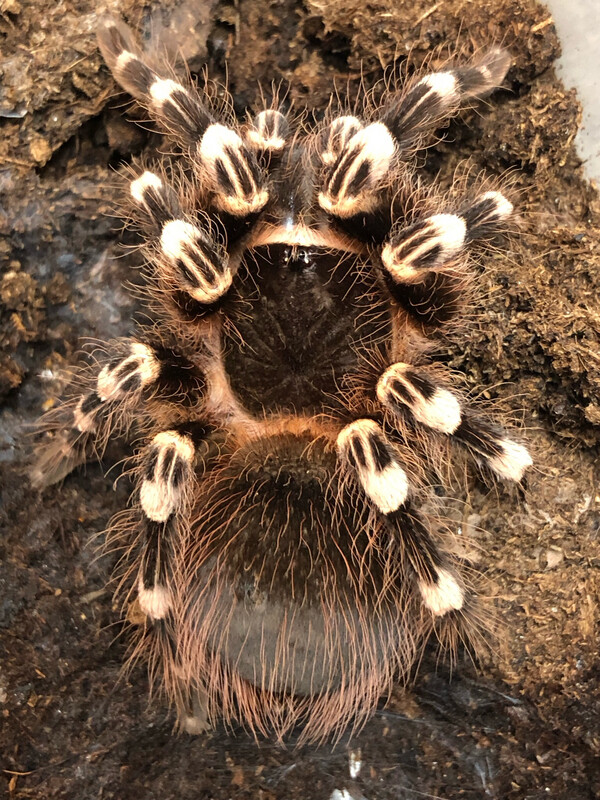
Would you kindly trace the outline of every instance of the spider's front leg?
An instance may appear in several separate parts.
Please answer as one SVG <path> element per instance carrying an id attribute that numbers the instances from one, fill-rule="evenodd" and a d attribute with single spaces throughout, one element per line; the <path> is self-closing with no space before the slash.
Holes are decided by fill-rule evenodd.
<path id="1" fill-rule="evenodd" d="M 86 390 L 49 412 L 41 421 L 40 430 L 47 435 L 37 447 L 31 477 L 33 483 L 40 488 L 51 485 L 61 480 L 75 468 L 95 457 L 101 457 L 110 437 L 127 437 L 131 427 L 147 414 L 149 404 L 161 404 L 171 407 L 178 403 L 185 409 L 202 404 L 205 390 L 205 378 L 198 366 L 175 349 L 152 344 L 135 339 L 126 339 L 112 343 L 111 350 L 95 377 L 87 380 Z"/>
<path id="2" fill-rule="evenodd" d="M 229 290 L 233 275 L 229 265 L 229 257 L 216 232 L 207 218 L 196 212 L 186 213 L 176 193 L 166 180 L 148 170 L 130 183 L 130 195 L 135 205 L 141 229 L 145 235 L 145 246 L 151 270 L 150 279 L 161 294 L 166 295 L 179 306 L 186 308 L 193 304 L 194 316 L 203 316 L 210 313 Z"/>
<path id="3" fill-rule="evenodd" d="M 144 106 L 165 131 L 175 138 L 185 151 L 194 165 L 201 181 L 212 195 L 213 203 L 224 216 L 240 222 L 262 210 L 269 198 L 266 182 L 266 173 L 259 165 L 254 151 L 233 128 L 220 123 L 207 108 L 196 88 L 191 85 L 185 86 L 168 75 L 168 70 L 156 71 L 144 58 L 129 28 L 117 20 L 106 18 L 98 34 L 99 45 L 105 60 L 118 83 Z M 269 121 L 257 129 L 260 142 L 270 135 Z"/>
<path id="4" fill-rule="evenodd" d="M 390 204 L 398 173 L 411 150 L 422 144 L 425 136 L 457 113 L 465 101 L 483 97 L 501 83 L 510 63 L 507 52 L 496 47 L 470 66 L 425 75 L 403 92 L 393 94 L 381 112 L 378 121 L 365 125 L 355 117 L 345 116 L 335 120 L 324 130 L 319 143 L 319 153 L 324 175 L 324 186 L 318 197 L 320 206 L 341 224 L 351 225 L 353 235 L 368 241 L 380 241 L 383 231 L 380 216 Z"/>
<path id="5" fill-rule="evenodd" d="M 464 200 L 456 206 L 419 219 L 408 225 L 396 225 L 381 251 L 381 265 L 387 287 L 393 297 L 417 322 L 436 326 L 442 324 L 454 315 L 459 304 L 464 281 L 467 277 L 468 251 L 473 245 L 502 233 L 513 212 L 513 205 L 499 191 L 485 191 L 471 200 Z"/>

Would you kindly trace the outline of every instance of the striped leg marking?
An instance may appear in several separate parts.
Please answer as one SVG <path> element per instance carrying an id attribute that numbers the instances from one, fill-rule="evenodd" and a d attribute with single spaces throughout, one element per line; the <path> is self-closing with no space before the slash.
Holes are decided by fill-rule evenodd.
<path id="1" fill-rule="evenodd" d="M 488 467 L 502 480 L 518 482 L 522 480 L 525 470 L 533 465 L 532 459 L 527 449 L 519 443 L 511 439 L 501 427 L 493 424 L 474 415 L 463 413 L 463 418 L 461 423 L 454 433 L 455 438 L 468 449 L 475 459 L 481 464 Z"/>
<path id="2" fill-rule="evenodd" d="M 509 66 L 509 59 L 505 50 L 493 49 L 479 61 L 468 67 L 425 75 L 404 93 L 393 97 L 382 114 L 381 121 L 363 127 L 355 117 L 345 116 L 331 123 L 325 134 L 325 144 L 321 145 L 320 156 L 323 163 L 329 167 L 324 189 L 319 195 L 319 203 L 324 210 L 341 219 L 346 219 L 357 214 L 370 212 L 377 203 L 375 192 L 383 186 L 398 148 L 403 149 L 458 111 L 461 101 L 467 98 L 484 96 L 501 82 Z M 448 225 L 454 227 L 450 220 L 434 220 L 430 223 L 434 229 L 432 235 L 447 241 L 449 248 L 459 232 L 448 230 Z"/>
<path id="3" fill-rule="evenodd" d="M 323 164 L 330 167 L 334 165 L 347 146 L 351 138 L 365 127 L 356 117 L 350 116 L 342 116 L 332 121 L 322 134 L 319 149 L 320 158 Z"/>
<path id="4" fill-rule="evenodd" d="M 453 610 L 461 610 L 464 600 L 464 592 L 453 573 L 445 565 L 445 560 L 438 548 L 430 532 L 418 514 L 407 509 L 403 509 L 388 515 L 386 521 L 391 537 L 401 541 L 416 575 L 423 603 L 436 616 L 441 616 Z"/>
<path id="5" fill-rule="evenodd" d="M 532 465 L 532 459 L 525 447 L 510 438 L 503 429 L 476 416 L 464 408 L 452 392 L 436 383 L 426 371 L 401 362 L 390 366 L 378 381 L 377 396 L 380 402 L 397 416 L 407 414 L 419 423 L 438 432 L 450 435 L 467 449 L 480 464 L 489 467 L 501 480 L 520 481 L 526 469 Z"/>
<path id="6" fill-rule="evenodd" d="M 491 191 L 483 194 L 457 214 L 436 214 L 415 223 L 397 232 L 383 248 L 381 256 L 384 267 L 394 284 L 410 283 L 421 280 L 426 273 L 447 267 L 455 258 L 462 254 L 468 245 L 475 240 L 492 236 L 500 231 L 513 210 L 512 204 L 499 192 Z"/>
<path id="7" fill-rule="evenodd" d="M 337 439 L 338 456 L 349 464 L 355 471 L 363 489 L 369 498 L 384 515 L 395 511 L 403 505 L 408 495 L 409 487 L 408 478 L 400 463 L 398 452 L 387 439 L 380 426 L 372 420 L 363 419 L 353 422 L 342 429 Z"/>
<path id="8" fill-rule="evenodd" d="M 130 190 L 131 196 L 150 222 L 161 257 L 158 268 L 166 285 L 186 293 L 201 305 L 211 305 L 221 298 L 231 287 L 232 275 L 226 250 L 217 240 L 208 227 L 186 221 L 172 189 L 156 174 L 147 171 L 131 183 Z"/>
<path id="9" fill-rule="evenodd" d="M 136 341 L 132 341 L 127 344 L 128 353 L 123 356 L 118 356 L 112 359 L 103 368 L 98 375 L 96 392 L 98 400 L 103 403 L 135 396 L 145 387 L 155 382 L 160 374 L 160 363 L 153 349 L 147 345 Z"/>
<path id="10" fill-rule="evenodd" d="M 161 619 L 165 617 L 172 605 L 168 584 L 168 553 L 177 533 L 177 514 L 186 506 L 186 498 L 194 478 L 194 464 L 195 448 L 191 437 L 172 430 L 157 434 L 148 447 L 143 464 L 143 477 L 139 491 L 140 503 L 144 516 L 143 559 L 138 584 L 139 603 L 143 612 L 153 619 Z"/>
<path id="11" fill-rule="evenodd" d="M 40 427 L 53 432 L 53 438 L 40 444 L 36 454 L 36 461 L 31 473 L 31 482 L 40 488 L 57 483 L 79 466 L 95 457 L 102 455 L 109 435 L 117 429 L 131 408 L 140 402 L 143 388 L 157 381 L 160 370 L 159 362 L 151 348 L 139 342 L 129 340 L 118 344 L 118 348 L 121 352 L 107 363 L 97 376 L 94 387 L 74 401 L 68 401 L 54 409 L 42 419 Z"/>
<path id="12" fill-rule="evenodd" d="M 388 129 L 381 123 L 374 123 L 364 128 L 361 128 L 348 139 L 327 175 L 324 191 L 319 193 L 319 204 L 327 212 L 342 219 L 370 211 L 378 203 L 377 192 L 384 183 L 393 160 L 396 148 L 394 140 Z M 329 157 L 331 151 L 326 150 L 322 158 Z M 340 135 L 344 135 L 343 128 Z"/>
<path id="13" fill-rule="evenodd" d="M 265 187 L 265 176 L 257 162 L 254 154 L 235 131 L 221 124 L 213 124 L 207 129 L 200 142 L 198 150 L 208 175 L 210 186 L 214 193 L 217 204 L 220 209 L 237 217 L 247 216 L 259 212 L 267 203 L 269 195 Z"/>
<path id="14" fill-rule="evenodd" d="M 190 478 L 195 449 L 191 438 L 176 431 L 165 431 L 156 435 L 149 446 L 144 469 L 144 476 L 140 489 L 140 502 L 146 517 L 154 522 L 166 522 L 178 507 L 182 499 Z"/>
<path id="15" fill-rule="evenodd" d="M 99 45 L 105 60 L 119 84 L 134 97 L 144 103 L 155 118 L 186 147 L 195 147 L 208 173 L 209 182 L 221 209 L 235 216 L 245 216 L 261 211 L 268 199 L 268 193 L 264 187 L 265 177 L 253 154 L 235 131 L 216 122 L 203 104 L 197 91 L 170 78 L 159 75 L 144 62 L 131 31 L 122 22 L 106 18 L 98 34 Z"/>
<path id="16" fill-rule="evenodd" d="M 461 422 L 461 410 L 459 401 L 452 392 L 438 385 L 422 370 L 418 370 L 406 363 L 398 362 L 387 369 L 380 379 L 377 386 L 377 397 L 382 404 L 398 415 L 407 411 L 419 422 L 441 433 L 453 434 Z"/>
<path id="17" fill-rule="evenodd" d="M 431 534 L 418 516 L 408 511 L 409 480 L 400 463 L 399 453 L 386 437 L 379 425 L 372 420 L 362 419 L 349 424 L 341 431 L 337 438 L 338 456 L 354 470 L 365 493 L 383 515 L 387 528 L 393 540 L 400 543 L 416 575 L 423 602 L 434 615 L 441 615 L 450 610 L 462 607 L 463 593 L 452 573 L 443 566 L 444 560 Z"/>
<path id="18" fill-rule="evenodd" d="M 81 432 L 97 432 L 97 420 L 104 417 L 104 412 L 107 407 L 115 409 L 130 409 L 139 405 L 144 392 L 151 392 L 154 398 L 168 402 L 172 400 L 180 401 L 201 398 L 205 387 L 204 377 L 194 363 L 175 351 L 166 348 L 158 349 L 138 341 L 127 340 L 118 344 L 121 353 L 109 360 L 97 376 L 95 389 L 80 398 L 74 410 L 74 426 Z"/>
<path id="19" fill-rule="evenodd" d="M 71 402 L 65 402 L 49 413 L 42 421 L 42 427 L 54 432 L 53 437 L 38 447 L 37 460 L 31 474 L 32 482 L 39 487 L 48 486 L 62 479 L 78 466 L 95 457 L 101 456 L 110 435 L 122 435 L 129 428 L 135 410 L 148 395 L 153 399 L 161 402 L 193 405 L 199 403 L 205 391 L 205 378 L 196 365 L 175 351 L 166 348 L 158 349 L 137 341 L 127 340 L 113 343 L 117 354 L 105 364 L 95 379 L 95 386 Z"/>
<path id="20" fill-rule="evenodd" d="M 110 18 L 105 18 L 98 33 L 98 42 L 105 61 L 119 84 L 132 96 L 147 106 L 152 115 L 173 135 L 186 146 L 197 142 L 214 120 L 203 104 L 197 91 L 192 87 L 185 87 L 177 81 L 161 76 L 145 63 L 132 33 L 129 28 L 120 21 Z"/>
<path id="21" fill-rule="evenodd" d="M 447 119 L 455 115 L 458 111 L 462 102 L 470 98 L 483 97 L 500 85 L 510 65 L 510 58 L 507 52 L 499 48 L 493 48 L 478 61 L 469 66 L 425 75 L 405 91 L 392 97 L 382 114 L 381 120 L 389 129 L 397 141 L 401 148 L 410 147 L 424 135 L 434 130 Z"/>
<path id="22" fill-rule="evenodd" d="M 263 111 L 256 115 L 252 124 L 246 132 L 246 140 L 249 145 L 261 153 L 270 153 L 275 154 L 280 152 L 284 149 L 289 132 L 289 127 L 287 119 L 282 113 L 276 110 L 271 109 Z"/>

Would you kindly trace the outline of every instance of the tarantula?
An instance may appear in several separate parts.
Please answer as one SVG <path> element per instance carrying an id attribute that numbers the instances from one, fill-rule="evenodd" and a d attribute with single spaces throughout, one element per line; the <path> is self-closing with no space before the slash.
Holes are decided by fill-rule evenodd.
<path id="1" fill-rule="evenodd" d="M 447 369 L 431 358 L 431 337 L 458 317 L 466 293 L 471 245 L 502 233 L 514 208 L 501 192 L 484 187 L 461 199 L 444 198 L 420 182 L 414 157 L 431 134 L 468 102 L 486 95 L 502 82 L 510 61 L 506 52 L 496 47 L 465 66 L 417 76 L 401 90 L 389 91 L 381 106 L 360 116 L 333 113 L 311 130 L 273 106 L 244 124 L 220 120 L 195 87 L 145 60 L 128 27 L 108 18 L 98 34 L 102 54 L 117 81 L 180 147 L 181 157 L 136 173 L 128 188 L 133 212 L 144 236 L 146 318 L 132 338 L 107 345 L 107 355 L 46 422 L 46 442 L 38 457 L 33 482 L 48 486 L 104 448 L 109 438 L 140 431 L 142 445 L 134 457 L 134 490 L 130 507 L 113 518 L 107 546 L 123 545 L 123 583 L 145 617 L 136 650 L 145 653 L 178 711 L 179 726 L 193 733 L 219 718 L 242 721 L 252 732 L 283 736 L 301 722 L 303 740 L 320 739 L 365 721 L 394 679 L 406 677 L 428 638 L 452 629 L 469 632 L 477 597 L 439 502 L 444 469 L 460 449 L 498 481 L 519 482 L 532 461 L 525 447 L 465 400 Z"/>

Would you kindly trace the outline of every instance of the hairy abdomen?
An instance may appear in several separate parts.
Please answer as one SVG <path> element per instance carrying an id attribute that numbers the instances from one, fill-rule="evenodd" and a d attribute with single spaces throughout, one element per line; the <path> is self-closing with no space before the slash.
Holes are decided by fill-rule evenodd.
<path id="1" fill-rule="evenodd" d="M 196 677 L 207 690 L 209 715 L 216 715 L 222 702 L 235 718 L 242 704 L 244 720 L 255 730 L 274 729 L 279 737 L 299 722 L 305 723 L 304 736 L 318 738 L 331 730 L 341 731 L 350 720 L 368 714 L 381 695 L 412 661 L 420 631 L 411 610 L 411 592 L 405 576 L 397 569 L 395 549 L 380 547 L 377 528 L 364 508 L 352 508 L 349 490 L 327 441 L 287 433 L 255 440 L 231 455 L 226 442 L 218 462 L 199 487 L 189 549 L 182 551 L 178 570 L 183 588 L 178 615 L 183 622 L 180 653 L 183 672 Z M 287 714 L 280 716 L 280 703 L 286 694 Z"/>

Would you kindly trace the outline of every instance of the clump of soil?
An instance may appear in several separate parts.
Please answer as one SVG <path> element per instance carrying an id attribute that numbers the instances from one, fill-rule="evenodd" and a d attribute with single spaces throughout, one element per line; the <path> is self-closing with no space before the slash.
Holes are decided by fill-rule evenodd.
<path id="1" fill-rule="evenodd" d="M 226 68 L 237 114 L 260 105 L 259 88 L 282 84 L 293 107 L 323 113 L 333 86 L 352 102 L 361 87 L 379 93 L 385 72 L 395 76 L 502 41 L 514 61 L 504 88 L 485 106 L 462 114 L 424 157 L 423 169 L 446 189 L 457 170 L 511 181 L 523 228 L 507 253 L 493 253 L 477 277 L 483 304 L 464 336 L 447 341 L 450 365 L 464 372 L 473 390 L 504 406 L 525 425 L 539 465 L 530 478 L 524 499 L 471 487 L 463 523 L 479 545 L 506 635 L 482 669 L 458 663 L 450 681 L 446 668 L 425 662 L 414 689 L 398 692 L 352 744 L 288 751 L 221 732 L 194 739 L 171 736 L 171 723 L 160 703 L 147 707 L 148 680 L 142 668 L 118 680 L 127 649 L 109 587 L 110 558 L 97 560 L 89 539 L 128 498 L 124 480 L 114 489 L 98 465 L 68 477 L 63 487 L 36 497 L 23 476 L 23 440 L 27 425 L 61 393 L 60 369 L 71 363 L 83 337 L 109 338 L 128 332 L 135 304 L 121 286 L 135 277 L 135 258 L 118 258 L 119 221 L 111 216 L 114 167 L 161 146 L 154 134 L 123 120 L 143 115 L 125 105 L 96 50 L 97 4 L 90 1 L 6 0 L 0 14 L 1 62 L 0 219 L 0 398 L 0 454 L 3 537 L 0 546 L 0 752 L 10 797 L 195 798 L 330 798 L 335 789 L 371 799 L 422 796 L 510 799 L 548 797 L 581 800 L 600 795 L 600 697 L 598 643 L 600 503 L 597 462 L 600 427 L 600 338 L 598 196 L 584 178 L 572 143 L 581 116 L 575 94 L 565 89 L 552 68 L 560 49 L 550 13 L 535 0 L 505 0 L 396 3 L 391 0 L 254 0 L 146 5 L 139 0 L 113 0 L 110 10 L 125 16 L 151 47 L 158 35 L 170 52 L 182 51 L 195 71 L 207 62 L 210 76 L 224 81 Z M 356 779 L 349 772 L 349 755 L 363 765 Z"/>

